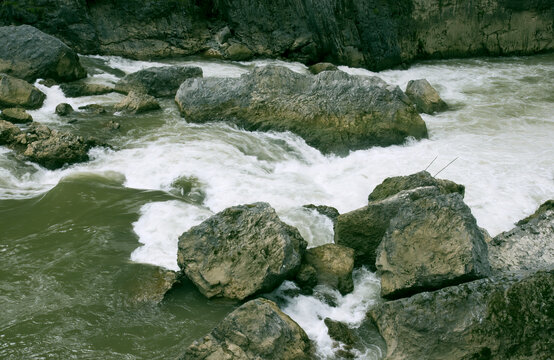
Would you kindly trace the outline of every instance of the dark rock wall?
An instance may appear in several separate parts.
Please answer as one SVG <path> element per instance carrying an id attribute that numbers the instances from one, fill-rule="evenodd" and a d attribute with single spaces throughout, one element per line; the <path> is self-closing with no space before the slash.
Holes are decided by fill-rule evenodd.
<path id="1" fill-rule="evenodd" d="M 474 56 L 479 55 L 531 54 L 554 50 L 554 3 L 550 0 L 521 1 L 517 0 L 313 0 L 110 0 L 5 0 L 0 3 L 0 24 L 30 24 L 58 37 L 81 53 L 114 54 L 137 58 L 145 58 L 175 55 L 195 55 L 213 49 L 225 59 L 240 56 L 283 58 L 310 63 L 325 61 L 379 70 L 418 59 Z M 226 26 L 230 27 L 230 35 L 222 45 L 218 42 L 215 35 Z M 226 50 L 234 44 L 243 46 L 240 52 Z"/>

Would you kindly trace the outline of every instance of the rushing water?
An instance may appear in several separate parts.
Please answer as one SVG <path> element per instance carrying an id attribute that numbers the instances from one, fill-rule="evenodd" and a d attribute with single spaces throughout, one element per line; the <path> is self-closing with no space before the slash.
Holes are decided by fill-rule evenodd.
<path id="1" fill-rule="evenodd" d="M 187 281 L 168 293 L 161 305 L 140 301 L 141 289 L 152 279 L 152 264 L 176 270 L 177 235 L 228 206 L 259 201 L 269 201 L 284 221 L 298 227 L 311 246 L 332 242 L 332 223 L 326 218 L 301 206 L 307 203 L 335 206 L 342 213 L 363 206 L 371 189 L 388 176 L 404 175 L 423 170 L 437 157 L 429 169 L 433 175 L 453 159 L 457 159 L 439 175 L 466 185 L 466 200 L 479 224 L 493 235 L 511 228 L 514 222 L 534 211 L 540 203 L 554 196 L 554 54 L 533 57 L 427 62 L 402 71 L 393 70 L 377 74 L 385 80 L 403 88 L 410 79 L 427 78 L 439 91 L 452 110 L 436 115 L 422 115 L 429 128 L 430 139 L 386 148 L 376 148 L 353 152 L 347 157 L 324 156 L 291 133 L 246 132 L 224 124 L 187 124 L 171 100 L 162 101 L 163 110 L 139 116 L 117 114 L 114 119 L 122 125 L 119 131 L 108 130 L 103 124 L 114 117 L 78 115 L 74 124 L 53 114 L 56 104 L 66 101 L 76 107 L 91 103 L 114 104 L 122 98 L 118 94 L 66 99 L 58 87 L 47 88 L 37 84 L 48 95 L 44 107 L 31 113 L 35 119 L 50 126 L 100 138 L 114 145 L 113 149 L 92 149 L 90 161 L 52 172 L 18 159 L 7 148 L 0 148 L 0 358 L 150 359 L 175 358 L 195 339 L 201 337 L 238 304 L 225 300 L 207 300 Z M 317 344 L 318 356 L 331 359 L 337 347 L 327 334 L 323 320 L 326 316 L 359 328 L 367 309 L 379 301 L 379 278 L 363 268 L 355 272 L 355 293 L 344 296 L 320 286 L 313 296 L 290 296 L 293 284 L 287 281 L 271 295 L 297 321 Z M 91 75 L 87 81 L 113 84 L 122 75 L 146 67 L 172 63 L 187 63 L 202 66 L 205 76 L 239 76 L 255 66 L 277 62 L 231 63 L 175 60 L 159 63 L 132 61 L 115 57 L 82 57 Z M 362 359 L 379 358 L 380 347 L 366 339 L 363 347 L 353 351 Z M 358 76 L 375 75 L 366 70 L 341 68 Z M 307 71 L 303 65 L 278 62 L 299 72 Z"/>

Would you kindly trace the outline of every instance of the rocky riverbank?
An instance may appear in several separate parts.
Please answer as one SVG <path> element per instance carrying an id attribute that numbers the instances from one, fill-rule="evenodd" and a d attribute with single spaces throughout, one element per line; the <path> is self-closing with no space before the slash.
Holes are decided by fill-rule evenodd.
<path id="1" fill-rule="evenodd" d="M 143 1 L 136 0 L 90 1 L 45 0 L 38 3 L 31 0 L 15 1 L 5 1 L 0 4 L 0 24 L 30 24 L 59 38 L 80 53 L 115 55 L 142 59 L 180 55 L 198 55 L 234 60 L 244 60 L 254 58 L 280 58 L 312 64 L 321 61 L 379 70 L 421 59 L 461 57 L 484 55 L 534 54 L 554 50 L 552 20 L 554 13 L 554 6 L 551 1 L 543 0 L 528 2 L 505 0 L 491 2 L 482 0 L 467 5 L 454 1 L 426 0 L 381 1 L 377 2 L 368 0 L 352 2 L 337 0 L 324 3 L 289 0 L 277 3 L 269 1 L 242 1 L 216 0 L 197 2 L 191 0 Z"/>

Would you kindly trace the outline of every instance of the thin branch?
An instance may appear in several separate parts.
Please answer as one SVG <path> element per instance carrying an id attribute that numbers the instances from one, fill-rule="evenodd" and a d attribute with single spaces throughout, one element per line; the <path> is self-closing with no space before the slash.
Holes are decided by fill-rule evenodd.
<path id="1" fill-rule="evenodd" d="M 456 160 L 459 158 L 457 156 L 455 159 L 450 162 L 444 167 L 434 175 L 432 176 L 435 177 L 441 172 L 444 170 Z"/>
<path id="2" fill-rule="evenodd" d="M 429 170 L 428 169 L 434 162 L 438 157 L 438 154 L 429 164 L 424 170 L 425 171 Z"/>

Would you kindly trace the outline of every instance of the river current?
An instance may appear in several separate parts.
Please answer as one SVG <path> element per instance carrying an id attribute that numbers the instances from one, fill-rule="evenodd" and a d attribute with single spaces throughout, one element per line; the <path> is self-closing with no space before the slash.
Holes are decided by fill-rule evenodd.
<path id="1" fill-rule="evenodd" d="M 493 236 L 513 227 L 513 223 L 533 212 L 543 202 L 554 197 L 554 54 L 529 57 L 435 61 L 417 64 L 406 70 L 389 70 L 377 74 L 361 69 L 340 67 L 344 71 L 361 76 L 376 75 L 404 89 L 410 79 L 426 78 L 439 92 L 451 110 L 435 115 L 422 115 L 429 129 L 429 140 L 409 140 L 403 145 L 356 151 L 345 157 L 325 156 L 291 133 L 249 132 L 222 123 L 190 124 L 181 117 L 172 99 L 162 101 L 160 111 L 134 116 L 121 114 L 80 117 L 73 123 L 54 114 L 55 105 L 65 101 L 75 107 L 91 103 L 114 104 L 123 98 L 116 94 L 68 99 L 57 86 L 50 88 L 35 84 L 48 95 L 43 108 L 30 112 L 34 119 L 49 126 L 99 138 L 114 145 L 114 149 L 97 148 L 90 150 L 91 161 L 52 171 L 18 160 L 8 148 L 0 148 L 0 358 L 11 359 L 161 359 L 178 357 L 192 341 L 204 335 L 238 304 L 222 300 L 207 300 L 187 281 L 169 292 L 160 304 L 140 301 L 142 286 L 152 275 L 152 265 L 177 271 L 177 237 L 184 231 L 229 206 L 260 201 L 270 202 L 284 221 L 298 228 L 311 247 L 333 241 L 332 221 L 301 206 L 308 204 L 335 206 L 342 214 L 365 205 L 370 191 L 388 176 L 406 175 L 428 168 L 429 173 L 466 185 L 466 200 L 479 224 Z M 332 359 L 338 347 L 327 334 L 323 319 L 327 317 L 347 323 L 352 328 L 363 326 L 364 312 L 379 301 L 379 277 L 363 268 L 355 271 L 355 292 L 344 296 L 324 287 L 317 288 L 314 296 L 290 295 L 294 284 L 287 281 L 269 297 L 278 300 L 282 309 L 300 324 L 316 344 L 318 357 Z M 308 72 L 304 64 L 275 61 L 258 61 L 245 63 L 174 60 L 159 62 L 143 62 L 114 57 L 82 56 L 91 82 L 112 84 L 125 74 L 152 66 L 187 64 L 201 66 L 205 76 L 237 77 L 257 66 L 279 64 L 300 72 Z M 382 349 L 368 337 L 354 353 L 361 359 L 378 359 Z M 107 130 L 103 123 L 113 119 L 122 125 L 119 131 Z"/>

